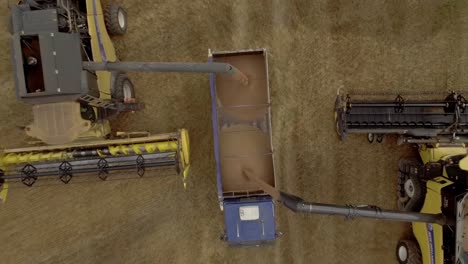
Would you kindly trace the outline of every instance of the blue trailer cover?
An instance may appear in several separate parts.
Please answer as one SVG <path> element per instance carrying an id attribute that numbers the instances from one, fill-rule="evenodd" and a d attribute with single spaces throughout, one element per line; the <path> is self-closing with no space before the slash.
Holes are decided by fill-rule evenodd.
<path id="1" fill-rule="evenodd" d="M 262 196 L 250 201 L 249 200 L 235 199 L 228 199 L 224 200 L 224 210 L 226 229 L 226 240 L 231 244 L 250 245 L 262 244 L 275 241 L 276 233 L 273 200 L 268 196 Z"/>

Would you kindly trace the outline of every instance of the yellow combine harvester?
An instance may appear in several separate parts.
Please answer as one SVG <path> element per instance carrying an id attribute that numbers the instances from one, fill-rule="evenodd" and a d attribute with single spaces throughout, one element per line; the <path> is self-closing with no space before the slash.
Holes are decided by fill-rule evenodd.
<path id="1" fill-rule="evenodd" d="M 178 173 L 182 175 L 185 184 L 189 166 L 189 140 L 188 133 L 185 128 L 173 133 L 154 135 L 147 133 L 120 133 L 112 136 L 109 119 L 123 112 L 141 110 L 143 105 L 136 102 L 132 81 L 122 71 L 94 70 L 85 69 L 83 63 L 105 63 L 117 61 L 117 57 L 109 35 L 123 35 L 127 28 L 126 13 L 119 5 L 110 5 L 104 11 L 99 1 L 94 0 L 80 1 L 60 0 L 58 1 L 21 1 L 11 9 L 11 28 L 15 77 L 18 99 L 33 106 L 33 123 L 25 127 L 25 131 L 29 136 L 39 139 L 39 144 L 30 147 L 1 150 L 0 155 L 0 183 L 2 187 L 0 198 L 5 201 L 9 184 L 19 181 L 27 186 L 31 186 L 41 177 L 56 177 L 64 183 L 69 183 L 75 175 L 97 173 L 100 179 L 106 180 L 110 172 L 120 170 L 136 170 L 140 177 L 144 175 L 146 170 L 154 167 L 169 166 L 175 167 Z"/>
<path id="2" fill-rule="evenodd" d="M 25 0 L 12 7 L 10 32 L 12 36 L 13 58 L 17 96 L 20 101 L 33 105 L 33 122 L 25 128 L 25 132 L 30 136 L 39 140 L 39 144 L 31 147 L 3 150 L 0 155 L 0 183 L 3 188 L 0 192 L 0 197 L 5 200 L 9 182 L 20 181 L 30 187 L 41 177 L 58 177 L 63 183 L 69 183 L 76 174 L 97 172 L 100 179 L 105 180 L 111 171 L 135 169 L 141 177 L 148 168 L 164 166 L 175 166 L 178 173 L 183 176 L 184 186 L 189 167 L 189 140 L 188 133 L 185 128 L 173 133 L 154 135 L 146 133 L 121 133 L 116 136 L 111 134 L 109 119 L 115 117 L 124 112 L 132 112 L 142 109 L 143 105 L 136 102 L 134 86 L 124 71 L 187 72 L 214 73 L 227 74 L 244 85 L 248 83 L 247 77 L 231 65 L 226 63 L 168 63 L 146 62 L 119 62 L 109 35 L 123 35 L 127 30 L 127 14 L 119 5 L 110 5 L 103 9 L 99 0 Z"/>
<path id="3" fill-rule="evenodd" d="M 343 141 L 349 134 L 367 134 L 370 144 L 375 141 L 381 143 L 385 135 L 398 135 L 398 144 L 411 143 L 418 147 L 420 159 L 400 160 L 398 178 L 398 206 L 401 211 L 400 220 L 412 222 L 414 238 L 398 241 L 396 255 L 399 262 L 403 264 L 438 263 L 468 263 L 468 220 L 467 215 L 468 205 L 466 201 L 468 188 L 468 151 L 467 147 L 468 105 L 464 96 L 453 91 L 441 100 L 424 100 L 406 99 L 399 94 L 394 100 L 371 99 L 367 98 L 357 100 L 348 95 L 338 95 L 335 104 L 335 118 L 337 133 Z M 442 223 L 437 218 L 427 221 L 407 217 L 420 214 L 438 216 L 453 220 Z"/>
<path id="4" fill-rule="evenodd" d="M 401 240 L 397 246 L 396 254 L 400 263 L 416 264 L 421 263 L 465 263 L 468 244 L 465 240 L 466 229 L 468 225 L 465 218 L 468 205 L 465 201 L 468 183 L 468 150 L 464 144 L 420 144 L 419 148 L 420 160 L 400 160 L 398 186 L 398 205 L 400 210 L 408 212 L 418 212 L 430 214 L 441 214 L 456 221 L 451 225 L 442 225 L 435 223 L 412 222 L 414 239 Z"/>

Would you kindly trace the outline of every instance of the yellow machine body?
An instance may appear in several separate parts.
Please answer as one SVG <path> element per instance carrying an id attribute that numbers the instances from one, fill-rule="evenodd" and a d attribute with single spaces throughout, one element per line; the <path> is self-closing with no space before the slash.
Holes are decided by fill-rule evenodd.
<path id="1" fill-rule="evenodd" d="M 91 35 L 91 45 L 93 56 L 93 62 L 99 62 L 108 61 L 112 62 L 117 60 L 116 53 L 112 42 L 107 32 L 105 24 L 103 10 L 100 1 L 86 0 L 87 12 L 87 19 L 90 37 Z M 111 99 L 111 73 L 108 71 L 96 71 L 101 99 Z M 95 29 L 99 29 L 99 37 L 97 30 Z M 101 44 L 103 48 L 101 51 Z"/>
<path id="2" fill-rule="evenodd" d="M 443 238 L 443 229 L 441 225 L 435 224 L 430 224 L 415 222 L 412 225 L 413 233 L 419 245 L 421 251 L 423 263 L 426 264 L 444 264 Z M 423 206 L 421 210 L 422 213 L 438 214 L 442 213 L 442 197 L 441 190 L 450 185 L 454 184 L 452 181 L 448 180 L 445 169 L 442 175 L 426 182 L 426 194 Z M 452 146 L 437 145 L 433 146 L 425 145 L 421 145 L 419 151 L 423 163 L 434 162 L 444 160 L 449 157 L 468 153 L 464 145 Z"/>
<path id="3" fill-rule="evenodd" d="M 419 153 L 423 163 L 424 164 L 437 161 L 442 160 L 449 156 L 459 155 L 468 153 L 468 148 L 466 148 L 464 144 L 450 145 L 443 145 L 439 144 L 433 145 L 428 145 L 424 144 L 419 147 Z"/>
<path id="4" fill-rule="evenodd" d="M 423 262 L 425 264 L 438 263 L 443 264 L 444 257 L 444 253 L 442 248 L 443 244 L 443 233 L 442 226 L 437 224 L 414 222 L 412 225 L 413 233 L 417 240 L 421 251 Z M 427 190 L 424 204 L 421 213 L 439 214 L 443 212 L 441 210 L 442 206 L 441 189 L 454 183 L 443 177 L 438 177 L 427 182 Z"/>

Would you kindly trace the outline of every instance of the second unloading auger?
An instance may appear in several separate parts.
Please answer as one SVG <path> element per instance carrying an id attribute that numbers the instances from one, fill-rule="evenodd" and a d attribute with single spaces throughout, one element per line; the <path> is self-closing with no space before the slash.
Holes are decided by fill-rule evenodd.
<path id="1" fill-rule="evenodd" d="M 391 221 L 410 222 L 436 223 L 442 225 L 454 225 L 456 220 L 441 214 L 433 214 L 410 212 L 406 212 L 382 209 L 376 206 L 368 205 L 354 206 L 356 205 L 342 205 L 308 202 L 299 197 L 279 190 L 260 179 L 251 171 L 244 169 L 243 173 L 245 177 L 254 182 L 262 189 L 287 208 L 296 213 L 344 216 L 349 219 L 360 218 L 369 218 L 387 220 Z"/>

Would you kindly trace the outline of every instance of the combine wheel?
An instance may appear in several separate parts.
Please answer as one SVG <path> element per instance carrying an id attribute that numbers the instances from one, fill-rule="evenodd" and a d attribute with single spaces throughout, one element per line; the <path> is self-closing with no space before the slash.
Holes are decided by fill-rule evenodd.
<path id="1" fill-rule="evenodd" d="M 81 117 L 86 120 L 92 121 L 92 122 L 96 121 L 96 114 L 92 106 L 89 105 L 84 103 L 81 103 L 80 106 Z"/>
<path id="2" fill-rule="evenodd" d="M 418 166 L 420 166 L 419 162 L 411 160 L 400 160 L 399 165 L 398 186 L 397 190 L 398 198 L 397 204 L 399 209 L 403 211 L 414 212 L 419 210 L 423 204 L 425 193 L 424 187 L 422 182 L 418 175 Z"/>
<path id="3" fill-rule="evenodd" d="M 336 128 L 335 126 L 337 134 L 341 141 L 342 140 L 344 139 L 344 135 L 341 121 L 337 118 L 339 113 L 335 112 L 335 120 Z"/>
<path id="4" fill-rule="evenodd" d="M 116 78 L 113 86 L 111 90 L 112 92 L 112 98 L 120 102 L 128 103 L 132 103 L 135 102 L 135 93 L 133 85 L 128 76 L 122 73 L 119 73 Z"/>
<path id="5" fill-rule="evenodd" d="M 337 96 L 335 103 L 335 108 L 334 113 L 335 123 L 336 127 L 335 127 L 338 137 L 339 135 L 340 140 L 345 140 L 346 136 L 345 129 L 345 125 L 346 121 L 345 118 L 345 112 L 346 110 L 344 102 L 341 96 Z"/>
<path id="6" fill-rule="evenodd" d="M 107 6 L 104 13 L 104 17 L 106 28 L 109 34 L 112 35 L 123 35 L 126 33 L 127 29 L 127 15 L 124 9 L 118 5 L 116 4 L 112 4 L 108 6 Z"/>
<path id="7" fill-rule="evenodd" d="M 385 136 L 382 134 L 378 134 L 376 139 L 377 143 L 383 143 Z"/>
<path id="8" fill-rule="evenodd" d="M 402 264 L 422 264 L 422 258 L 420 249 L 416 241 L 410 240 L 400 240 L 397 245 L 396 251 L 396 255 L 399 263 Z"/>

